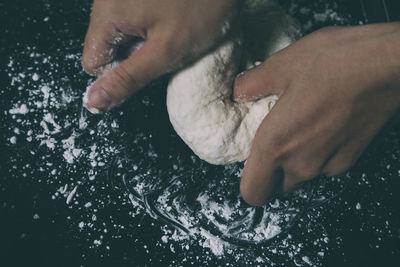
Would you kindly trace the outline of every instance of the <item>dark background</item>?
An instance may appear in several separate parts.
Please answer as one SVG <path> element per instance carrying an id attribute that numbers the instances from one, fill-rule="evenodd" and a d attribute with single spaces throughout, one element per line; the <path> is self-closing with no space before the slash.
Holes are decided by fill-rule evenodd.
<path id="1" fill-rule="evenodd" d="M 164 223 L 153 219 L 140 209 L 141 216 L 133 218 L 130 213 L 134 209 L 127 200 L 127 193 L 120 180 L 109 174 L 114 159 L 104 155 L 105 167 L 98 172 L 96 180 L 90 182 L 86 176 L 87 163 L 78 162 L 72 166 L 65 164 L 58 151 L 48 151 L 34 141 L 30 142 L 20 141 L 19 134 L 17 144 L 9 143 L 17 126 L 24 135 L 30 130 L 39 129 L 40 112 L 30 112 L 20 121 L 7 112 L 19 101 L 36 99 L 28 92 L 37 85 L 29 78 L 16 83 L 11 82 L 20 73 L 38 73 L 41 77 L 56 81 L 57 87 L 73 96 L 70 106 L 52 107 L 59 117 L 77 123 L 72 114 L 81 114 L 80 97 L 91 78 L 81 71 L 78 59 L 66 60 L 68 55 L 79 55 L 88 23 L 90 10 L 90 1 L 36 1 L 0 1 L 0 67 L 0 117 L 0 266 L 107 266 L 210 265 L 253 265 L 249 259 L 237 260 L 233 256 L 217 257 L 206 255 L 206 249 L 192 245 L 190 250 L 185 250 L 175 244 L 175 252 L 171 251 L 170 244 L 159 243 Z M 315 207 L 302 214 L 298 224 L 288 231 L 294 244 L 303 244 L 302 253 L 315 254 L 313 242 L 321 233 L 314 229 L 322 229 L 329 240 L 322 249 L 325 253 L 314 261 L 314 265 L 329 266 L 397 266 L 400 259 L 400 146 L 399 127 L 386 130 L 375 140 L 358 164 L 350 172 L 351 179 L 340 189 L 339 196 Z M 185 169 L 205 166 L 197 159 L 191 164 L 186 159 L 193 155 L 174 133 L 169 123 L 165 107 L 165 94 L 166 78 L 162 78 L 104 118 L 88 115 L 89 127 L 98 130 L 97 134 L 90 136 L 80 133 L 87 142 L 95 141 L 101 146 L 115 145 L 127 156 L 161 176 L 172 171 L 171 166 L 177 162 Z M 400 9 L 398 1 L 330 1 L 282 0 L 282 6 L 299 21 L 304 34 L 327 25 L 347 25 L 400 20 Z M 65 204 L 65 198 L 53 197 L 56 190 L 67 182 L 78 180 L 83 181 L 79 188 L 85 188 L 80 195 L 83 203 L 91 200 L 96 209 L 95 214 L 97 218 L 92 229 L 80 230 L 76 225 L 94 214 L 83 209 L 74 209 Z M 284 253 L 276 255 L 266 253 L 268 257 L 267 265 L 292 266 L 296 264 L 307 267 L 307 262 L 298 262 L 296 258 Z M 104 235 L 103 246 L 93 246 L 94 235 L 100 235 L 105 229 L 109 230 Z M 141 134 L 151 137 L 124 147 L 124 142 L 131 140 Z M 269 250 L 283 240 L 288 240 L 286 235 L 259 249 Z M 32 63 L 31 57 L 51 59 L 52 64 Z M 57 166 L 56 178 L 49 174 L 53 167 L 46 165 L 50 161 Z M 113 121 L 118 121 L 118 130 L 106 130 Z M 154 158 L 146 154 L 148 150 L 154 150 L 158 156 Z M 13 67 L 8 67 L 11 57 L 14 62 Z M 99 121 L 104 122 L 104 129 L 98 126 Z M 65 130 L 71 133 L 75 124 Z M 33 52 L 39 55 L 29 56 Z"/>

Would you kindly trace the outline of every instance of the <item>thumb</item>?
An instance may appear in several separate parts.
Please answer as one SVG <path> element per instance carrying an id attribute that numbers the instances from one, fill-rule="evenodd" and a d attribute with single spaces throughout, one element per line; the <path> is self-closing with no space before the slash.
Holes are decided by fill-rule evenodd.
<path id="1" fill-rule="evenodd" d="M 235 101 L 239 102 L 243 102 L 252 101 L 262 98 L 269 95 L 275 94 L 280 95 L 285 87 L 284 85 L 285 81 L 285 72 L 283 69 L 282 64 L 272 56 L 268 60 L 261 64 L 253 68 L 238 75 L 235 80 L 234 85 L 234 97 Z"/>
<path id="2" fill-rule="evenodd" d="M 100 113 L 109 110 L 143 87 L 152 80 L 165 73 L 170 71 L 170 54 L 159 41 L 149 39 L 135 53 L 110 70 L 106 72 L 95 81 L 93 85 L 89 88 L 84 97 L 84 106 L 89 109 L 92 113 Z"/>
<path id="3" fill-rule="evenodd" d="M 280 121 L 280 106 L 281 102 L 278 101 L 275 108 L 265 117 L 258 129 L 254 138 L 249 157 L 247 158 L 243 172 L 240 187 L 240 191 L 243 199 L 250 205 L 261 206 L 268 202 L 272 196 L 281 191 L 284 184 L 284 172 L 279 158 L 277 158 L 277 138 L 274 136 L 280 136 L 282 125 Z"/>

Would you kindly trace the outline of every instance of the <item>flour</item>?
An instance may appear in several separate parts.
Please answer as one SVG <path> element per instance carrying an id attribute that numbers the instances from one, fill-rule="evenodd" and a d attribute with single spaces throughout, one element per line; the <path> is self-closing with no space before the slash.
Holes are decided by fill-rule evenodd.
<path id="1" fill-rule="evenodd" d="M 132 256 L 135 264 L 139 258 L 151 259 L 145 264 L 157 265 L 155 258 L 166 265 L 177 266 L 185 265 L 268 266 L 284 265 L 282 261 L 307 265 L 302 258 L 305 254 L 310 265 L 319 266 L 327 250 L 327 243 L 340 242 L 330 239 L 318 220 L 319 210 L 303 211 L 315 197 L 322 200 L 330 199 L 328 194 L 315 194 L 310 190 L 300 191 L 288 199 L 280 198 L 261 210 L 246 206 L 240 200 L 237 190 L 242 165 L 210 166 L 182 147 L 173 147 L 181 141 L 169 128 L 151 128 L 153 120 L 162 113 L 154 106 L 162 106 L 163 97 L 158 97 L 161 87 L 154 94 L 149 89 L 129 106 L 120 107 L 102 116 L 92 116 L 80 107 L 82 91 L 94 81 L 81 72 L 80 62 L 81 40 L 70 39 L 62 44 L 54 39 L 59 48 L 57 52 L 24 45 L 10 55 L 6 70 L 10 81 L 7 95 L 16 95 L 11 101 L 5 102 L 6 109 L 3 114 L 11 124 L 5 127 L 6 147 L 13 152 L 10 158 L 14 180 L 21 180 L 21 184 L 34 183 L 49 192 L 39 192 L 46 199 L 51 199 L 49 204 L 57 214 L 33 211 L 30 218 L 45 218 L 57 224 L 62 223 L 68 231 L 60 234 L 60 240 L 66 236 L 81 248 L 82 266 L 86 266 L 85 259 Z M 308 225 L 295 234 L 306 232 L 305 238 L 295 240 L 287 231 L 292 224 Z M 357 212 L 361 213 L 368 210 L 368 204 L 359 200 L 363 207 Z M 171 147 L 160 146 L 165 140 L 173 142 Z M 313 215 L 312 219 L 299 217 L 299 213 Z M 168 139 L 160 139 L 159 130 L 168 135 Z M 34 210 L 44 204 L 35 200 Z M 53 17 L 44 16 L 44 20 L 53 21 Z M 356 210 L 356 202 L 348 207 Z M 121 180 L 127 180 L 126 185 L 121 185 Z M 236 43 L 240 51 L 243 44 Z M 1 203 L 4 207 L 10 203 Z"/>
<path id="2" fill-rule="evenodd" d="M 74 159 L 78 158 L 82 152 L 84 150 L 76 148 L 75 147 L 75 136 L 71 135 L 69 138 L 61 140 L 63 148 L 65 149 L 63 155 L 63 156 L 68 163 L 72 164 L 74 161 Z"/>
<path id="3" fill-rule="evenodd" d="M 32 76 L 32 80 L 34 81 L 38 81 L 40 77 L 37 73 L 34 73 Z"/>
<path id="4" fill-rule="evenodd" d="M 10 115 L 11 114 L 19 114 L 24 115 L 28 113 L 29 111 L 26 104 L 21 104 L 20 106 L 16 105 L 13 107 L 15 108 L 13 108 L 8 111 Z"/>
<path id="5" fill-rule="evenodd" d="M 205 239 L 205 240 L 201 242 L 202 246 L 206 248 L 210 248 L 210 249 L 216 256 L 220 256 L 224 254 L 224 242 L 219 238 L 203 230 L 202 229 L 201 234 Z"/>
<path id="6" fill-rule="evenodd" d="M 68 194 L 66 201 L 66 203 L 68 206 L 71 202 L 77 191 L 78 187 L 79 186 L 75 186 L 72 191 Z"/>
<path id="7" fill-rule="evenodd" d="M 10 143 L 12 144 L 16 144 L 17 140 L 16 136 L 13 136 L 9 138 Z"/>
<path id="8" fill-rule="evenodd" d="M 231 101 L 233 81 L 236 75 L 242 71 L 241 66 L 253 67 L 266 58 L 255 58 L 260 54 L 268 56 L 292 43 L 297 30 L 291 19 L 276 6 L 273 1 L 245 1 L 244 13 L 243 17 L 249 16 L 250 20 L 254 20 L 253 13 L 260 9 L 265 11 L 260 20 L 252 28 L 251 33 L 234 33 L 217 48 L 190 66 L 177 73 L 171 80 L 168 86 L 167 103 L 169 117 L 174 128 L 187 145 L 202 159 L 214 164 L 225 164 L 245 160 L 249 155 L 252 142 L 258 127 L 263 119 L 272 108 L 277 100 L 277 96 L 270 96 L 254 102 L 241 104 Z M 259 38 L 260 35 L 271 35 L 270 38 Z M 243 24 L 246 25 L 247 21 L 243 18 Z M 253 47 L 261 48 L 261 52 Z"/>

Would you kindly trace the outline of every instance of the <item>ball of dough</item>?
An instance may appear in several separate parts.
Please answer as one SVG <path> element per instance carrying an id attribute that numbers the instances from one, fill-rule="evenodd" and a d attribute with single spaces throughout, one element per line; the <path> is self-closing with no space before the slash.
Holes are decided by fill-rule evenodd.
<path id="1" fill-rule="evenodd" d="M 242 32 L 233 33 L 215 49 L 193 64 L 175 74 L 170 81 L 167 90 L 167 107 L 171 123 L 178 134 L 191 149 L 202 159 L 213 164 L 225 164 L 244 160 L 248 157 L 253 139 L 256 131 L 263 119 L 271 109 L 277 100 L 277 96 L 270 96 L 254 102 L 239 104 L 231 100 L 233 84 L 236 75 L 242 71 L 241 66 L 253 67 L 257 60 L 261 60 L 291 43 L 295 38 L 297 30 L 294 23 L 275 5 L 268 1 L 247 1 L 247 5 L 244 6 Z"/>

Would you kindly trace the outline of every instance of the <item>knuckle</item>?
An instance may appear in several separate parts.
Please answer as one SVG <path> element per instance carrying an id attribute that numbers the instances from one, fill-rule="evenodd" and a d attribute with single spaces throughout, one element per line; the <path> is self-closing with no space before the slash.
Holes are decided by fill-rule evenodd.
<path id="1" fill-rule="evenodd" d="M 167 68 L 167 72 L 175 70 L 183 67 L 186 63 L 190 62 L 191 54 L 184 48 L 187 47 L 185 40 L 178 40 L 172 34 L 167 34 L 162 37 L 158 42 L 157 60 Z"/>
<path id="2" fill-rule="evenodd" d="M 298 169 L 299 176 L 307 180 L 313 179 L 321 173 L 321 169 L 318 167 L 308 164 L 307 164 Z"/>
<path id="3" fill-rule="evenodd" d="M 110 71 L 109 74 L 109 83 L 108 85 L 110 90 L 116 88 L 114 89 L 119 91 L 118 93 L 122 95 L 127 96 L 128 95 L 131 88 L 136 87 L 137 83 L 134 77 L 131 73 L 127 67 L 122 64 L 121 63 L 114 71 Z"/>
<path id="4" fill-rule="evenodd" d="M 301 160 L 297 162 L 293 168 L 289 168 L 288 171 L 290 174 L 302 180 L 309 180 L 314 178 L 322 173 L 321 168 L 318 164 L 311 163 L 304 160 Z"/>
<path id="5" fill-rule="evenodd" d="M 162 59 L 167 60 L 171 58 L 175 58 L 177 53 L 176 44 L 176 40 L 175 42 L 172 38 L 166 37 L 164 39 L 159 41 L 158 49 L 159 55 Z"/>
<path id="6" fill-rule="evenodd" d="M 298 148 L 296 142 L 288 138 L 283 135 L 272 138 L 273 142 L 272 148 L 274 161 L 279 165 L 284 166 L 285 172 L 289 174 L 302 180 L 309 180 L 316 177 L 322 173 L 322 163 L 318 160 L 301 157 L 298 152 Z"/>
<path id="7" fill-rule="evenodd" d="M 292 153 L 292 147 L 288 139 L 285 137 L 281 135 L 282 136 L 277 136 L 270 139 L 272 143 L 270 147 L 272 151 L 268 151 L 268 153 L 272 153 L 272 155 L 275 160 L 275 161 L 280 163 L 283 162 L 289 158 L 289 157 Z"/>

